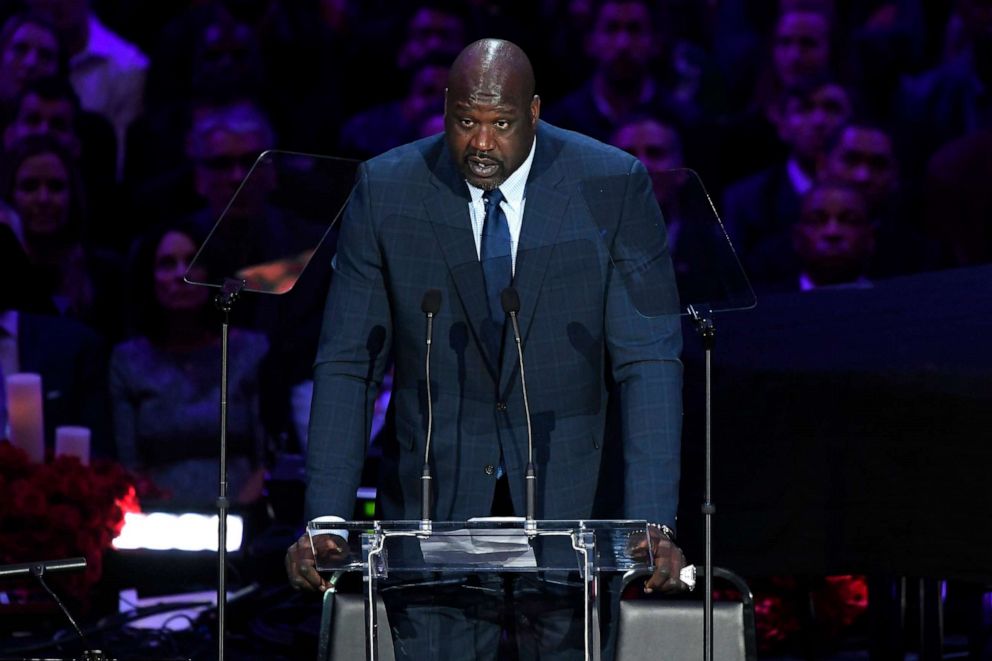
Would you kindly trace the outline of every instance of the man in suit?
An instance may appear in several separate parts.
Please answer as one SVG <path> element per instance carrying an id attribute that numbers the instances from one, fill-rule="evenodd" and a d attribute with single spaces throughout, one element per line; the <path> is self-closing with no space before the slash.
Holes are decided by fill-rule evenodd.
<path id="1" fill-rule="evenodd" d="M 499 302 L 500 293 L 511 281 L 520 298 L 519 318 L 532 412 L 534 456 L 537 472 L 536 519 L 564 519 L 621 516 L 649 520 L 656 568 L 646 590 L 679 590 L 684 556 L 669 536 L 677 511 L 681 421 L 681 339 L 677 296 L 661 218 L 647 171 L 636 159 L 612 147 L 539 121 L 540 103 L 528 57 L 509 41 L 483 40 L 466 47 L 451 68 L 445 98 L 445 133 L 396 149 L 363 164 L 342 224 L 316 365 L 307 462 L 306 517 L 352 515 L 377 389 L 390 354 L 395 366 L 392 401 L 397 437 L 385 446 L 378 498 L 383 519 L 420 519 L 420 483 L 427 425 L 424 373 L 425 318 L 420 305 L 427 290 L 440 289 L 443 303 L 435 319 L 432 359 L 434 519 L 449 520 L 508 513 L 523 515 L 528 442 L 513 335 Z M 328 584 L 317 574 L 306 534 L 286 554 L 290 582 L 299 589 L 324 590 Z M 621 431 L 606 433 L 607 404 L 618 407 Z M 622 475 L 608 476 L 606 453 L 621 453 Z M 623 511 L 604 511 L 600 504 L 622 491 Z M 344 541 L 327 534 L 318 543 L 333 551 Z M 433 659 L 444 640 L 427 642 Z"/>

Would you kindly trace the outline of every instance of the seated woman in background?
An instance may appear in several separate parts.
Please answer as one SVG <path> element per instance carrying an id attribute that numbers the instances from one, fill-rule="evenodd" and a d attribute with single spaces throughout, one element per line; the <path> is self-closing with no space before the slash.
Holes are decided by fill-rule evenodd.
<path id="1" fill-rule="evenodd" d="M 130 277 L 136 336 L 114 347 L 110 362 L 110 386 L 114 430 L 119 460 L 125 465 L 148 476 L 158 488 L 170 494 L 169 506 L 212 509 L 218 492 L 220 372 L 220 315 L 214 311 L 211 288 L 187 284 L 183 278 L 202 241 L 194 229 L 174 225 L 154 230 L 138 241 L 133 252 Z M 259 366 L 269 347 L 264 334 L 232 328 L 229 336 L 228 419 L 227 435 L 229 496 L 234 503 L 247 504 L 259 498 L 264 482 L 263 433 L 259 415 Z"/>
<path id="2" fill-rule="evenodd" d="M 47 135 L 29 135 L 17 141 L 0 156 L 0 200 L 10 207 L 20 221 L 21 236 L 33 270 L 31 277 L 35 278 L 59 315 L 76 319 L 99 331 L 107 338 L 116 337 L 120 324 L 120 303 L 121 259 L 115 254 L 86 243 L 87 218 L 86 197 L 78 162 L 59 140 Z"/>

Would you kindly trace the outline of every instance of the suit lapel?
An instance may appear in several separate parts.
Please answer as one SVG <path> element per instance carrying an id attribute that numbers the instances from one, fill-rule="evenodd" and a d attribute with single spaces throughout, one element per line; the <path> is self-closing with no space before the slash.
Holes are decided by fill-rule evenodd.
<path id="1" fill-rule="evenodd" d="M 569 196 L 556 188 L 565 176 L 557 158 L 560 145 L 545 135 L 542 140 L 540 127 L 535 155 L 527 185 L 525 206 L 518 246 L 513 284 L 520 298 L 521 307 L 518 315 L 524 346 L 532 322 L 549 261 L 570 200 Z M 511 378 L 516 378 L 517 360 L 512 329 L 508 323 L 505 332 L 502 365 L 500 372 L 500 392 L 504 392 Z"/>
<path id="2" fill-rule="evenodd" d="M 468 207 L 470 200 L 468 190 L 462 177 L 455 167 L 442 143 L 433 171 L 433 184 L 436 189 L 425 197 L 424 204 L 459 298 L 465 311 L 477 343 L 482 349 L 490 375 L 496 380 L 497 357 L 491 356 L 485 348 L 488 344 L 482 340 L 489 314 L 483 273 L 476 248 Z"/>

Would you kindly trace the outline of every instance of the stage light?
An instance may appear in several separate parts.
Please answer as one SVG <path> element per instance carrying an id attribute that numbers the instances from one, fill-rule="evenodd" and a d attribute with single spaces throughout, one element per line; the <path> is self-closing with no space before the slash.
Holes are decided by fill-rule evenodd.
<path id="1" fill-rule="evenodd" d="M 192 513 L 179 514 L 156 512 L 149 513 L 127 512 L 125 516 L 125 522 L 120 534 L 113 541 L 114 548 L 120 550 L 142 550 L 217 551 L 218 516 Z M 231 553 L 240 550 L 243 539 L 243 520 L 241 516 L 228 514 L 227 525 L 226 550 Z"/>

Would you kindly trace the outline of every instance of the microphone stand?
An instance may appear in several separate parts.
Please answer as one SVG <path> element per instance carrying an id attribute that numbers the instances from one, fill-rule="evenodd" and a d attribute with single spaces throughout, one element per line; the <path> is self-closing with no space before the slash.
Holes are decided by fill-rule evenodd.
<path id="1" fill-rule="evenodd" d="M 426 316 L 427 323 L 425 361 L 425 370 L 427 405 L 427 427 L 425 443 L 425 449 L 421 480 L 421 512 L 420 531 L 428 535 L 432 533 L 431 514 L 431 495 L 432 475 L 429 461 L 433 427 L 433 410 L 431 386 L 430 358 L 431 354 L 433 327 L 433 320 L 440 308 L 441 296 L 440 290 L 432 289 L 426 292 L 423 298 L 421 307 Z"/>
<path id="2" fill-rule="evenodd" d="M 704 516 L 704 605 L 703 648 L 704 661 L 713 661 L 713 610 L 712 587 L 712 516 L 716 510 L 712 501 L 711 478 L 712 453 L 711 438 L 711 364 L 712 354 L 715 344 L 715 327 L 712 320 L 712 313 L 708 306 L 696 306 L 688 305 L 688 311 L 696 329 L 702 339 L 705 356 L 705 449 L 704 466 L 705 474 L 703 503 L 701 509 Z"/>
<path id="3" fill-rule="evenodd" d="M 526 384 L 522 351 L 522 340 L 517 315 L 521 306 L 518 293 L 513 287 L 507 287 L 501 294 L 501 303 L 504 311 L 510 318 L 515 337 L 521 381 L 521 386 L 527 429 L 528 451 L 528 460 L 525 472 L 526 502 L 525 532 L 532 536 L 536 534 L 535 505 L 536 472 L 533 460 L 532 426 Z"/>
<path id="4" fill-rule="evenodd" d="M 225 661 L 226 563 L 227 514 L 229 509 L 227 463 L 227 411 L 228 389 L 228 354 L 229 322 L 230 312 L 239 295 L 246 285 L 244 281 L 227 277 L 220 291 L 213 300 L 223 315 L 221 335 L 220 425 L 219 472 L 217 507 L 218 513 L 217 598 L 218 650 L 218 661 Z"/>
<path id="5" fill-rule="evenodd" d="M 66 559 L 39 561 L 6 565 L 0 566 L 0 578 L 8 577 L 33 576 L 51 597 L 62 612 L 79 638 L 84 648 L 83 657 L 84 661 L 107 661 L 107 656 L 100 650 L 92 649 L 82 630 L 68 609 L 58 595 L 47 583 L 44 578 L 45 573 L 57 573 L 84 570 L 87 565 L 86 557 L 75 557 Z"/>

